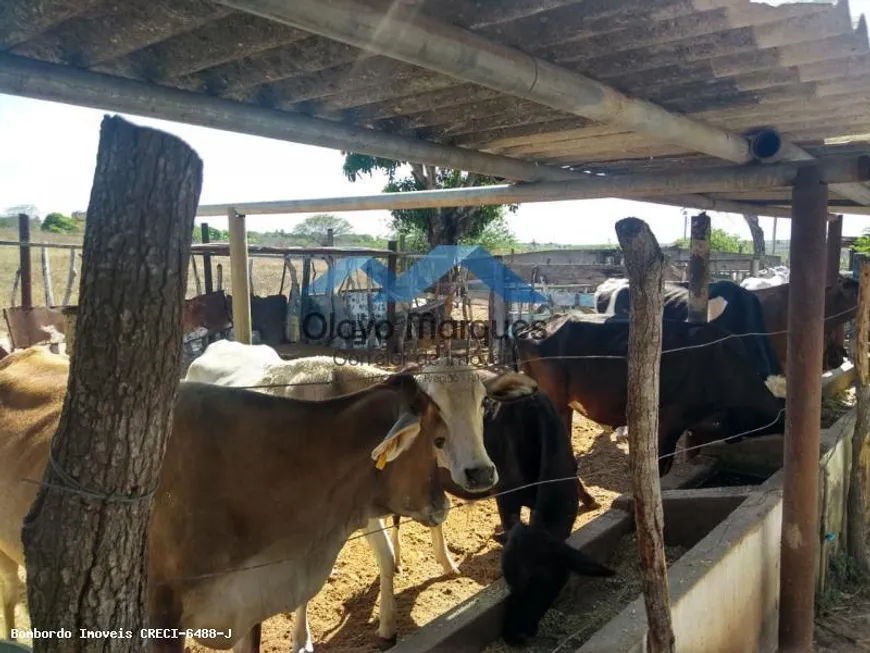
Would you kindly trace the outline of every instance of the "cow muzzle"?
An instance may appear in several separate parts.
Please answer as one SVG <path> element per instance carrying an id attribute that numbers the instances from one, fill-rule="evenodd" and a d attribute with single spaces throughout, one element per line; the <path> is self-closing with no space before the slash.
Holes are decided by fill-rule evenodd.
<path id="1" fill-rule="evenodd" d="M 464 484 L 466 490 L 473 491 L 485 491 L 493 487 L 498 482 L 498 472 L 493 464 L 474 467 L 470 467 L 463 470 L 464 474 Z"/>
<path id="2" fill-rule="evenodd" d="M 430 507 L 417 521 L 423 525 L 429 527 L 434 527 L 444 523 L 450 510 L 450 503 L 445 495 L 435 504 Z"/>

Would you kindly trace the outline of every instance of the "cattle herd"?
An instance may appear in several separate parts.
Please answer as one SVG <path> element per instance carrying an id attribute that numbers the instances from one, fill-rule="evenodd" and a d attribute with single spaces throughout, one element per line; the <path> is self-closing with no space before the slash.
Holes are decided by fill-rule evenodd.
<path id="1" fill-rule="evenodd" d="M 392 373 L 367 365 L 338 365 L 329 356 L 284 360 L 270 347 L 218 340 L 193 362 L 180 386 L 148 535 L 148 628 L 212 631 L 196 640 L 211 648 L 259 651 L 261 622 L 279 613 L 294 612 L 293 653 L 314 650 L 305 607 L 324 585 L 346 540 L 360 529 L 373 550 L 380 574 L 380 637 L 386 644 L 396 642 L 396 603 L 392 581 L 400 566 L 398 531 L 401 517 L 430 526 L 435 557 L 447 575 L 460 573 L 448 551 L 441 527 L 449 512 L 448 494 L 467 499 L 495 497 L 503 531 L 495 536 L 503 545 L 502 569 L 510 590 L 503 633 L 506 642 L 517 645 L 536 634 L 539 622 L 572 573 L 605 577 L 613 572 L 565 544 L 581 507 L 598 507 L 581 482 L 571 440 L 572 410 L 606 427 L 625 427 L 629 283 L 618 280 L 604 283 L 596 294 L 597 315 L 558 315 L 512 336 L 517 369 L 496 374 L 446 359 Z M 668 473 L 679 437 L 686 432 L 694 443 L 782 431 L 785 408 L 787 282 L 754 291 L 726 281 L 710 284 L 710 323 L 687 323 L 687 284 L 667 283 L 660 384 L 659 472 Z M 18 567 L 25 563 L 20 529 L 38 488 L 21 480 L 42 478 L 65 398 L 70 358 L 39 346 L 7 354 L 0 362 L 0 571 L 4 625 L 0 638 L 9 638 L 19 592 Z M 826 332 L 854 317 L 858 283 L 843 277 L 826 289 Z M 186 644 L 184 636 L 152 641 L 154 651 L 181 653 Z M 522 506 L 531 509 L 528 526 L 519 520 Z"/>

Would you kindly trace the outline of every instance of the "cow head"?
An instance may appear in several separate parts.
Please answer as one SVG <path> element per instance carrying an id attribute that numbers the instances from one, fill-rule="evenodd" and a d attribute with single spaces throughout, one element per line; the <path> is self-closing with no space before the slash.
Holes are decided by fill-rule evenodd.
<path id="1" fill-rule="evenodd" d="M 854 317 L 857 309 L 858 289 L 859 285 L 858 281 L 848 277 L 840 276 L 837 281 L 827 286 L 825 292 L 825 314 L 826 322 L 825 327 L 829 328 L 846 322 Z"/>
<path id="2" fill-rule="evenodd" d="M 417 382 L 437 408 L 440 422 L 435 425 L 434 442 L 437 452 L 439 465 L 449 470 L 453 482 L 465 490 L 472 492 L 483 492 L 493 487 L 498 481 L 498 473 L 484 446 L 483 437 L 484 402 L 487 395 L 484 385 L 473 367 L 450 359 L 441 359 L 414 370 Z"/>
<path id="3" fill-rule="evenodd" d="M 370 453 L 376 467 L 384 472 L 384 492 L 382 500 L 383 507 L 387 512 L 411 518 L 427 526 L 436 526 L 445 520 L 449 510 L 449 502 L 441 483 L 434 443 L 435 436 L 443 426 L 437 407 L 431 399 L 422 391 L 417 382 L 411 375 L 401 373 L 392 376 L 383 383 L 399 390 L 397 418 L 387 435 Z"/>
<path id="4" fill-rule="evenodd" d="M 524 373 L 508 372 L 500 375 L 495 375 L 491 373 L 480 373 L 487 392 L 487 400 L 493 408 L 489 416 L 497 416 L 500 406 L 521 401 L 533 395 L 539 391 L 536 381 Z"/>

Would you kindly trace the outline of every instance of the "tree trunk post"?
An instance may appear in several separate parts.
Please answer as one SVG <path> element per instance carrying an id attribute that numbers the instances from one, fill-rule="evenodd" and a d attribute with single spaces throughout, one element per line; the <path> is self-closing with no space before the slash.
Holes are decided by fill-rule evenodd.
<path id="1" fill-rule="evenodd" d="M 689 298 L 688 321 L 694 323 L 702 323 L 707 322 L 709 294 L 709 265 L 710 253 L 709 244 L 711 229 L 710 219 L 706 212 L 691 217 L 691 251 L 689 265 Z"/>
<path id="2" fill-rule="evenodd" d="M 860 278 L 859 294 L 855 326 L 856 341 L 855 346 L 855 362 L 857 377 L 855 382 L 857 402 L 855 424 L 852 443 L 852 457 L 847 509 L 847 551 L 861 571 L 865 573 L 870 573 L 867 557 L 866 532 L 867 515 L 865 501 L 867 480 L 863 463 L 863 454 L 870 429 L 870 370 L 868 370 L 868 330 L 870 330 L 870 261 L 862 261 L 860 268 Z"/>
<path id="3" fill-rule="evenodd" d="M 627 419 L 630 437 L 629 456 L 634 495 L 635 519 L 641 563 L 641 575 L 648 625 L 648 653 L 673 653 L 675 642 L 672 625 L 663 532 L 664 521 L 661 491 L 658 473 L 658 449 L 660 366 L 662 342 L 662 318 L 664 302 L 664 257 L 654 236 L 646 223 L 636 218 L 626 218 L 616 223 L 616 233 L 624 253 L 630 288 L 634 289 L 630 295 L 629 337 L 627 354 L 628 376 Z"/>
<path id="4" fill-rule="evenodd" d="M 28 600 L 34 629 L 70 629 L 72 639 L 35 639 L 33 649 L 39 653 L 139 652 L 145 649 L 138 632 L 146 625 L 146 558 L 150 512 L 171 425 L 171 417 L 180 371 L 183 308 L 193 227 L 202 181 L 202 162 L 193 150 L 177 137 L 129 123 L 119 117 L 103 118 L 95 175 L 88 208 L 76 332 L 67 393 L 40 490 L 24 522 L 22 534 L 28 573 Z M 77 636 L 80 629 L 133 631 L 132 638 L 83 639 Z"/>
<path id="5" fill-rule="evenodd" d="M 207 252 L 203 252 L 203 270 L 205 291 L 207 294 L 214 292 L 214 288 L 212 272 L 211 255 Z M 210 241 L 209 225 L 205 222 L 201 224 L 201 240 L 203 244 L 208 244 Z"/>
<path id="6" fill-rule="evenodd" d="M 326 237 L 326 247 L 334 247 L 334 229 L 328 227 Z"/>
<path id="7" fill-rule="evenodd" d="M 252 327 L 248 257 L 246 222 L 245 216 L 240 214 L 231 207 L 228 211 L 228 221 L 230 260 L 231 271 L 230 276 L 232 299 L 233 329 L 235 341 L 246 344 L 252 344 Z"/>
<path id="8" fill-rule="evenodd" d="M 800 169 L 792 191 L 793 214 L 790 251 L 791 268 L 788 299 L 787 344 L 789 354 L 787 364 L 788 404 L 785 419 L 781 565 L 779 641 L 781 653 L 810 653 L 813 643 L 816 557 L 819 531 L 819 500 L 818 496 L 824 297 L 825 238 L 828 192 L 815 165 Z"/>
<path id="9" fill-rule="evenodd" d="M 22 243 L 19 249 L 20 263 L 19 267 L 20 271 L 21 291 L 21 306 L 24 308 L 32 308 L 32 280 L 30 246 L 30 217 L 26 214 L 19 214 L 19 241 Z"/>
<path id="10" fill-rule="evenodd" d="M 744 219 L 750 231 L 753 244 L 753 255 L 754 259 L 760 259 L 764 256 L 766 252 L 764 233 L 759 223 L 759 219 L 757 215 L 744 215 Z"/>

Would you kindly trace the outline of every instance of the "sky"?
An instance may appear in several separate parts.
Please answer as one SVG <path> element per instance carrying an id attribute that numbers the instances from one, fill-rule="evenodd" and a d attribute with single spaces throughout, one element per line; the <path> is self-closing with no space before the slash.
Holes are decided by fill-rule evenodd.
<path id="1" fill-rule="evenodd" d="M 23 204 L 35 204 L 43 215 L 56 210 L 63 213 L 86 209 L 94 171 L 101 119 L 108 112 L 0 94 L 0 208 Z M 175 134 L 194 148 L 204 162 L 204 181 L 200 202 L 206 204 L 261 201 L 373 194 L 380 192 L 387 180 L 381 175 L 351 183 L 342 174 L 342 155 L 338 151 L 123 114 L 129 121 Z M 616 243 L 614 224 L 628 215 L 646 220 L 661 243 L 669 243 L 684 235 L 685 221 L 679 208 L 613 199 L 526 203 L 507 218 L 519 241 L 572 245 Z M 356 233 L 387 234 L 389 214 L 385 211 L 335 213 L 349 221 Z M 306 214 L 280 216 L 248 216 L 249 230 L 289 229 L 305 218 Z M 710 212 L 713 228 L 724 229 L 748 239 L 750 234 L 741 216 Z M 870 217 L 847 215 L 844 219 L 844 236 L 855 236 L 870 225 Z M 850 0 L 853 19 L 870 10 L 870 0 Z M 780 219 L 777 226 L 777 240 L 789 238 L 790 220 Z M 760 218 L 767 240 L 772 237 L 773 219 Z M 227 220 L 220 218 L 206 218 L 210 225 L 224 229 Z"/>

